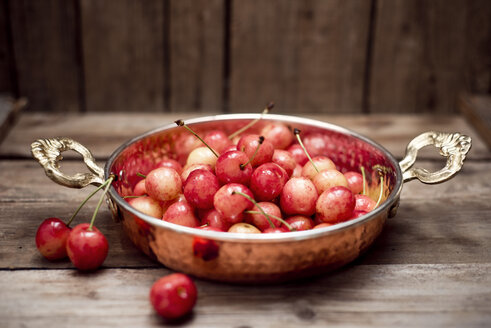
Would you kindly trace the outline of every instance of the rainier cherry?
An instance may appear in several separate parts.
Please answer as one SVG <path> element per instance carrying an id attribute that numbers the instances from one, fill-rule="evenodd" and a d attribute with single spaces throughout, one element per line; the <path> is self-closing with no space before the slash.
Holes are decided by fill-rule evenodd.
<path id="1" fill-rule="evenodd" d="M 153 170 L 148 173 L 145 180 L 145 188 L 148 195 L 157 200 L 161 201 L 165 201 L 173 199 L 177 197 L 182 191 L 182 185 L 181 178 L 177 171 L 171 168 L 166 167 L 162 167 Z"/>
<path id="2" fill-rule="evenodd" d="M 336 167 L 333 161 L 327 157 L 325 156 L 317 156 L 312 158 L 312 162 L 308 162 L 303 166 L 302 171 L 302 176 L 304 176 L 312 180 L 319 172 L 330 169 L 332 170 L 337 168 Z"/>
<path id="3" fill-rule="evenodd" d="M 261 231 L 251 224 L 240 222 L 233 225 L 229 228 L 228 232 L 237 233 L 245 233 L 254 234 L 261 233 Z"/>
<path id="4" fill-rule="evenodd" d="M 308 160 L 308 158 L 305 152 L 301 146 L 299 145 L 301 144 L 293 144 L 286 150 L 290 153 L 297 163 L 303 166 Z"/>
<path id="5" fill-rule="evenodd" d="M 285 184 L 288 180 L 288 175 L 284 169 L 278 165 L 274 163 L 270 162 L 261 165 L 255 169 L 251 177 L 250 187 L 257 200 L 262 201 L 270 201 L 274 199 L 279 196 Z"/>
<path id="6" fill-rule="evenodd" d="M 314 224 L 313 220 L 309 217 L 300 215 L 296 215 L 296 216 L 289 217 L 285 222 L 289 223 L 292 228 L 293 229 L 297 231 L 309 230 L 313 228 Z"/>
<path id="7" fill-rule="evenodd" d="M 290 215 L 297 214 L 309 216 L 314 214 L 318 193 L 312 181 L 304 177 L 300 177 L 298 178 L 292 178 L 285 184 L 280 196 L 280 206 L 284 213 Z"/>
<path id="8" fill-rule="evenodd" d="M 135 185 L 135 186 L 133 190 L 133 196 L 141 196 L 146 194 L 145 183 L 145 179 L 141 180 Z"/>
<path id="9" fill-rule="evenodd" d="M 371 211 L 376 207 L 376 202 L 369 197 L 365 195 L 364 195 L 359 194 L 355 195 L 355 210 L 360 211 L 370 212 Z"/>
<path id="10" fill-rule="evenodd" d="M 246 154 L 243 152 L 235 150 L 236 151 L 228 151 L 222 154 L 218 159 L 216 163 L 215 170 L 218 179 L 221 184 L 234 183 L 238 183 L 246 185 L 250 185 L 249 184 L 253 169 Z"/>
<path id="11" fill-rule="evenodd" d="M 231 224 L 226 220 L 223 217 L 216 209 L 212 209 L 207 211 L 201 216 L 201 224 L 222 231 L 226 231 L 230 228 Z"/>
<path id="12" fill-rule="evenodd" d="M 262 213 L 258 207 L 259 205 L 263 211 L 269 216 L 272 223 L 277 227 L 281 226 L 282 223 L 273 217 L 277 217 L 281 218 L 281 211 L 277 205 L 273 203 L 269 202 L 259 202 L 258 205 L 253 207 L 252 210 L 246 212 L 248 215 L 246 219 L 247 222 L 253 225 L 263 232 L 268 228 L 272 228 L 267 218 Z"/>
<path id="13" fill-rule="evenodd" d="M 313 180 L 312 180 L 319 194 L 332 187 L 337 186 L 341 186 L 348 187 L 348 182 L 343 174 L 337 170 L 333 169 L 328 169 L 322 171 L 314 176 Z"/>
<path id="14" fill-rule="evenodd" d="M 186 275 L 179 273 L 175 273 L 164 277 L 155 282 L 151 288 L 149 297 L 152 305 L 158 314 L 164 318 L 169 320 L 173 320 L 183 316 L 192 310 L 197 300 L 197 288 L 191 279 Z"/>
<path id="15" fill-rule="evenodd" d="M 183 200 L 184 201 L 176 202 L 169 206 L 162 218 L 165 221 L 184 226 L 191 227 L 198 227 L 200 223 L 194 213 L 194 209 L 192 207 L 187 201 Z"/>
<path id="16" fill-rule="evenodd" d="M 230 183 L 223 186 L 217 191 L 214 197 L 214 206 L 217 211 L 229 222 L 233 224 L 243 221 L 243 212 L 246 210 L 251 208 L 253 204 L 250 200 L 243 196 L 235 193 L 236 192 L 240 192 L 245 194 L 253 198 L 252 192 L 245 186 L 241 184 L 234 183 Z"/>
<path id="17" fill-rule="evenodd" d="M 289 177 L 292 176 L 293 172 L 297 165 L 297 163 L 291 153 L 285 150 L 275 149 L 274 153 L 273 154 L 272 162 L 282 167 L 287 173 Z"/>
<path id="18" fill-rule="evenodd" d="M 220 186 L 217 177 L 212 173 L 206 170 L 198 169 L 191 172 L 185 183 L 184 190 L 184 194 L 187 200 L 190 204 L 196 208 L 201 209 L 209 209 L 213 208 L 213 201 L 214 195 L 218 190 Z"/>
<path id="19" fill-rule="evenodd" d="M 273 155 L 274 151 L 274 147 L 272 143 L 267 140 L 264 140 L 261 145 L 259 141 L 260 137 L 261 136 L 254 134 L 242 136 L 237 145 L 237 149 L 244 152 L 251 161 L 252 167 L 256 167 L 264 163 L 271 162 Z"/>
<path id="20" fill-rule="evenodd" d="M 71 230 L 63 221 L 57 218 L 48 218 L 42 222 L 36 233 L 36 245 L 40 253 L 48 260 L 56 260 L 64 258 L 67 256 L 66 247 L 66 241 Z"/>
<path id="21" fill-rule="evenodd" d="M 316 204 L 316 210 L 320 220 L 326 223 L 335 223 L 344 221 L 351 218 L 355 205 L 355 198 L 350 189 L 342 186 L 337 186 L 326 190 L 319 197 Z"/>
<path id="22" fill-rule="evenodd" d="M 363 190 L 363 177 L 360 173 L 352 171 L 351 171 L 344 173 L 344 174 L 347 180 L 349 189 L 354 193 L 352 194 L 360 194 Z"/>
<path id="23" fill-rule="evenodd" d="M 213 130 L 206 133 L 203 139 L 205 143 L 215 150 L 218 154 L 222 154 L 226 149 L 232 145 L 233 145 L 232 142 L 224 132 L 220 130 Z"/>
<path id="24" fill-rule="evenodd" d="M 181 174 L 181 179 L 182 183 L 186 183 L 185 182 L 190 174 L 190 173 L 194 171 L 194 170 L 201 169 L 207 170 L 213 173 L 214 172 L 212 167 L 210 165 L 206 164 L 191 164 L 193 165 L 185 166 Z"/>
<path id="25" fill-rule="evenodd" d="M 293 136 L 289 128 L 285 125 L 281 123 L 272 123 L 265 125 L 261 131 L 261 135 L 263 135 L 266 140 L 270 141 L 273 145 L 275 149 L 285 149 L 291 144 L 293 140 Z"/>
<path id="26" fill-rule="evenodd" d="M 175 169 L 180 175 L 183 169 L 183 168 L 180 163 L 175 160 L 171 159 L 164 159 L 157 163 L 156 168 L 161 167 L 166 167 Z"/>

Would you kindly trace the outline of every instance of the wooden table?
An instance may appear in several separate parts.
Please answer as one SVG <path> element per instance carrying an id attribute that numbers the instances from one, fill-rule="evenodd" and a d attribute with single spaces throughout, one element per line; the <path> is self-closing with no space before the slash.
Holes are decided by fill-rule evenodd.
<path id="1" fill-rule="evenodd" d="M 270 286 L 237 286 L 195 279 L 200 297 L 192 315 L 176 325 L 199 327 L 287 327 L 366 326 L 370 327 L 431 326 L 458 327 L 491 326 L 491 154 L 470 126 L 459 116 L 384 116 L 322 116 L 317 118 L 348 127 L 376 140 L 390 150 L 396 157 L 401 158 L 407 143 L 419 133 L 430 130 L 459 131 L 473 136 L 473 146 L 462 172 L 451 181 L 438 185 L 426 185 L 413 181 L 405 184 L 398 215 L 388 221 L 383 232 L 369 251 L 353 263 L 331 274 L 302 281 Z M 82 273 L 75 271 L 69 261 L 51 262 L 43 259 L 36 250 L 34 239 L 36 228 L 45 217 L 56 216 L 67 219 L 90 191 L 69 189 L 52 183 L 44 174 L 42 168 L 30 157 L 29 146 L 34 139 L 42 137 L 69 136 L 91 148 L 101 166 L 116 147 L 133 136 L 176 119 L 178 115 L 150 114 L 115 114 L 51 115 L 30 113 L 23 115 L 4 141 L 0 149 L 0 327 L 31 327 L 160 326 L 166 324 L 153 312 L 148 300 L 149 288 L 155 280 L 172 271 L 148 259 L 131 244 L 119 225 L 113 222 L 107 208 L 100 213 L 96 225 L 108 236 L 110 251 L 102 269 L 94 273 Z M 434 169 L 440 167 L 443 161 L 433 149 L 422 153 L 419 165 Z M 81 169 L 78 156 L 67 152 L 61 168 L 72 173 Z M 78 215 L 77 222 L 88 221 L 96 204 L 94 199 Z"/>

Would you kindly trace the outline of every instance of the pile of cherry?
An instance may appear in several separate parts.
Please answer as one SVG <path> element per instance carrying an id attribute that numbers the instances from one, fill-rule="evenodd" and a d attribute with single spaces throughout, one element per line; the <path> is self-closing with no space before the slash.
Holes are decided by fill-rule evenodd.
<path id="1" fill-rule="evenodd" d="M 211 130 L 200 136 L 180 120 L 175 123 L 190 132 L 181 135 L 178 143 L 188 146 L 179 150 L 186 154 L 184 167 L 174 159 L 167 158 L 162 160 L 135 185 L 132 196 L 127 196 L 127 201 L 137 210 L 150 216 L 179 225 L 207 230 L 241 233 L 278 233 L 314 229 L 331 225 L 359 217 L 369 212 L 379 205 L 382 196 L 382 190 L 378 202 L 367 196 L 367 188 L 363 168 L 358 172 L 341 173 L 329 157 L 321 155 L 310 157 L 308 140 L 302 141 L 301 132 L 278 122 L 268 123 L 260 131 L 260 135 L 246 132 L 250 125 L 229 136 L 220 130 Z M 136 217 L 136 222 L 147 229 L 146 223 Z"/>
<path id="2" fill-rule="evenodd" d="M 126 196 L 126 200 L 136 209 L 144 214 L 176 224 L 206 230 L 241 233 L 279 233 L 320 228 L 359 217 L 369 212 L 378 206 L 383 198 L 384 176 L 380 175 L 380 190 L 377 203 L 369 197 L 364 168 L 360 166 L 360 172 L 341 173 L 329 157 L 321 155 L 311 157 L 309 153 L 309 139 L 304 146 L 299 130 L 290 128 L 282 123 L 269 123 L 264 126 L 259 135 L 246 132 L 257 120 L 228 136 L 221 130 L 208 131 L 202 138 L 180 120 L 175 123 L 191 132 L 181 135 L 179 155 L 183 155 L 184 168 L 176 159 L 165 158 L 135 185 L 132 196 Z M 115 176 L 111 176 L 84 200 L 67 223 L 57 218 L 50 218 L 43 221 L 36 232 L 36 245 L 42 255 L 51 261 L 68 257 L 76 268 L 83 270 L 94 270 L 101 266 L 108 254 L 108 243 L 105 237 L 94 225 L 95 217 Z M 176 319 L 190 312 L 197 301 L 197 288 L 187 275 L 175 273 L 163 277 L 154 283 L 150 291 L 149 300 L 158 314 L 167 319 Z M 102 188 L 103 192 L 89 224 L 82 223 L 71 229 L 70 224 L 85 203 Z M 195 255 L 200 252 L 200 246 L 205 247 L 201 258 L 208 260 L 216 257 L 206 243 L 195 248 Z M 146 222 L 135 216 L 136 223 L 143 229 L 150 228 Z M 319 147 L 326 149 L 326 144 Z"/>

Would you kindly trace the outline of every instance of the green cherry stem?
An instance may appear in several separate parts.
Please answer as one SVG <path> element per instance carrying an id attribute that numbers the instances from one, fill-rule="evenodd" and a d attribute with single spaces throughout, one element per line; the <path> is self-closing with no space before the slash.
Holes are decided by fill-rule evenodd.
<path id="1" fill-rule="evenodd" d="M 105 186 L 104 190 L 94 211 L 88 230 L 91 231 L 94 223 L 95 221 L 95 219 L 100 208 L 104 198 L 107 193 L 108 190 L 111 185 L 111 184 L 114 179 L 114 175 L 111 175 L 103 184 L 103 186 Z"/>
<path id="2" fill-rule="evenodd" d="M 255 124 L 261 119 L 263 115 L 269 113 L 270 110 L 274 108 L 274 102 L 270 102 L 263 110 L 261 114 L 261 117 L 250 122 L 246 125 L 240 129 L 228 136 L 229 139 L 233 139 L 234 138 L 242 133 L 247 130 Z"/>
<path id="3" fill-rule="evenodd" d="M 143 195 L 137 195 L 139 196 L 133 195 L 129 195 L 127 196 L 123 196 L 123 199 L 138 198 L 143 197 Z"/>
<path id="4" fill-rule="evenodd" d="M 362 195 L 366 195 L 366 177 L 365 170 L 363 166 L 361 166 L 360 169 L 362 174 L 363 182 L 363 186 Z"/>
<path id="5" fill-rule="evenodd" d="M 79 206 L 69 220 L 66 225 L 69 226 L 72 222 L 81 209 L 88 201 L 91 198 L 100 190 L 105 187 L 107 181 L 105 182 L 99 186 L 88 196 L 86 198 Z"/>
<path id="6" fill-rule="evenodd" d="M 382 174 L 380 177 L 380 192 L 378 200 L 375 206 L 373 207 L 376 208 L 377 208 L 381 202 L 383 193 L 384 181 L 384 177 Z"/>
<path id="7" fill-rule="evenodd" d="M 139 172 L 137 172 L 136 175 L 145 179 L 146 177 L 147 176 Z"/>
<path id="8" fill-rule="evenodd" d="M 253 203 L 260 211 L 266 218 L 272 229 L 276 227 L 272 222 L 269 216 L 258 204 L 255 200 L 248 195 L 244 193 L 237 191 L 233 191 L 232 194 L 238 194 L 244 197 Z"/>
<path id="9" fill-rule="evenodd" d="M 240 164 L 240 169 L 243 170 L 247 164 L 251 163 L 254 159 L 257 154 L 260 147 L 264 141 L 266 139 L 262 136 L 260 136 L 258 140 L 258 145 L 253 154 L 249 160 L 249 161 L 243 164 Z"/>
<path id="10" fill-rule="evenodd" d="M 293 227 L 291 227 L 291 225 L 281 218 L 271 214 L 267 214 L 271 217 L 277 220 L 286 226 L 290 231 L 294 231 Z M 263 214 L 263 213 L 259 211 L 255 211 L 249 210 L 251 211 L 245 211 L 245 213 L 252 214 Z"/>
<path id="11" fill-rule="evenodd" d="M 218 158 L 219 156 L 215 151 L 215 150 L 208 145 L 200 136 L 189 127 L 185 124 L 183 120 L 176 120 L 175 123 L 177 125 L 185 128 L 190 132 L 197 138 L 206 146 L 210 149 L 213 154 Z"/>
<path id="12" fill-rule="evenodd" d="M 300 145 L 304 151 L 306 155 L 316 171 L 319 173 L 319 171 L 315 164 L 314 163 L 310 155 L 306 149 L 300 137 L 300 132 L 301 132 L 298 128 L 294 128 L 293 131 Z"/>

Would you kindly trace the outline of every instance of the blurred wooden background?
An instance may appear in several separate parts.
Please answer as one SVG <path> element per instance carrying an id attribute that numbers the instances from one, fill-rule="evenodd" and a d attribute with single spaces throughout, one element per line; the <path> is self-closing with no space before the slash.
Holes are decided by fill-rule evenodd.
<path id="1" fill-rule="evenodd" d="M 0 92 L 29 98 L 31 110 L 65 112 L 128 111 L 258 112 L 270 99 L 276 102 L 278 112 L 331 113 L 425 112 L 451 113 L 456 111 L 458 96 L 462 93 L 491 94 L 491 0 L 308 0 L 300 1 L 278 0 L 25 0 L 0 0 Z"/>

